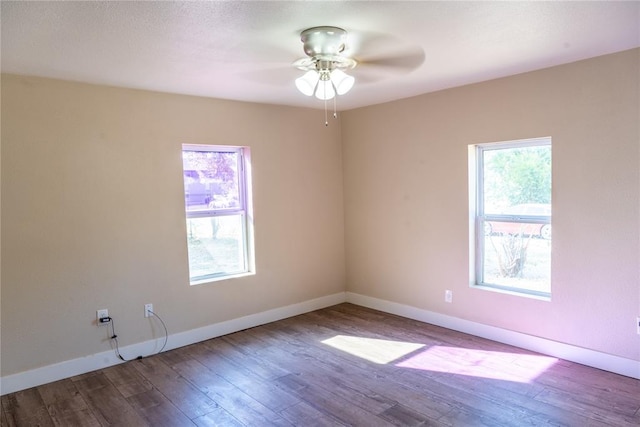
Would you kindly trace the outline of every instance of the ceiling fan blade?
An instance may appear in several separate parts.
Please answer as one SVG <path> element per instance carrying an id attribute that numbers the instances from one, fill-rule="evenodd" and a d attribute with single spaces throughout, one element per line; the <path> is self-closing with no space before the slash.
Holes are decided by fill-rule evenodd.
<path id="1" fill-rule="evenodd" d="M 343 54 L 347 56 L 352 56 L 359 62 L 352 74 L 359 76 L 360 81 L 376 81 L 413 71 L 423 64 L 426 57 L 422 48 L 391 35 L 377 32 L 352 30 L 349 34 L 349 43 Z"/>
<path id="2" fill-rule="evenodd" d="M 246 81 L 265 85 L 280 86 L 292 83 L 297 78 L 303 74 L 292 65 L 294 60 L 305 55 L 297 32 L 287 31 L 278 31 L 260 34 L 256 34 L 248 32 L 226 50 L 226 55 L 223 59 L 224 67 Z"/>
<path id="3" fill-rule="evenodd" d="M 265 66 L 258 69 L 249 70 L 237 73 L 241 77 L 249 81 L 267 85 L 274 85 L 281 86 L 293 83 L 296 78 L 302 76 L 303 72 L 294 68 L 290 65 L 276 65 L 272 67 Z"/>
<path id="4" fill-rule="evenodd" d="M 354 76 L 356 80 L 357 84 L 362 84 L 373 83 L 388 79 L 389 78 L 394 76 L 394 73 L 391 73 L 387 70 L 374 66 L 370 67 L 365 66 L 363 67 L 357 67 L 349 73 Z"/>
<path id="5" fill-rule="evenodd" d="M 425 56 L 423 50 L 419 49 L 414 51 L 402 54 L 371 58 L 358 62 L 358 64 L 351 72 L 361 83 L 371 83 L 406 74 L 416 69 L 424 62 Z"/>
<path id="6" fill-rule="evenodd" d="M 408 72 L 414 70 L 424 63 L 425 57 L 424 51 L 420 48 L 411 48 L 399 53 L 383 56 L 385 55 L 379 55 L 366 57 L 359 60 L 359 64 L 366 66 L 372 66 L 383 67 Z"/>

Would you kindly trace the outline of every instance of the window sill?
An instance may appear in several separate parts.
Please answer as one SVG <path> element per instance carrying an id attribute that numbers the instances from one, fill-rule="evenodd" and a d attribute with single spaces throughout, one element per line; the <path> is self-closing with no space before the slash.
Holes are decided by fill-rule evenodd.
<path id="1" fill-rule="evenodd" d="M 470 286 L 471 288 L 500 293 L 515 296 L 533 299 L 537 300 L 551 302 L 551 294 L 543 294 L 531 293 L 523 290 L 521 291 L 506 289 L 492 286 L 475 284 Z"/>
<path id="2" fill-rule="evenodd" d="M 207 284 L 207 283 L 218 282 L 226 280 L 235 279 L 255 275 L 255 272 L 244 272 L 242 273 L 224 275 L 213 277 L 192 281 L 189 282 L 191 286 Z"/>

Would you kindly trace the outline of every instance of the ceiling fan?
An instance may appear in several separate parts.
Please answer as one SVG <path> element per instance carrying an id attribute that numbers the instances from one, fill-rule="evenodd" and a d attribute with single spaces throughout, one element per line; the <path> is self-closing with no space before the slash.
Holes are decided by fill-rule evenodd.
<path id="1" fill-rule="evenodd" d="M 424 53 L 422 49 L 411 46 L 404 45 L 396 39 L 385 35 L 360 32 L 350 39 L 346 30 L 333 26 L 318 26 L 302 30 L 300 36 L 306 56 L 293 62 L 294 67 L 307 72 L 295 80 L 296 86 L 300 92 L 307 96 L 315 95 L 319 99 L 325 101 L 325 125 L 329 125 L 326 119 L 326 101 L 334 99 L 334 117 L 336 117 L 335 99 L 337 95 L 344 95 L 353 87 L 356 79 L 346 72 L 358 67 L 353 73 L 364 80 L 372 81 L 384 74 L 410 71 L 418 67 L 424 60 Z M 366 71 L 377 68 L 378 72 L 368 73 Z M 350 40 L 357 46 L 348 46 Z"/>
<path id="2" fill-rule="evenodd" d="M 330 26 L 308 28 L 301 33 L 301 37 L 307 57 L 299 59 L 292 64 L 297 68 L 308 72 L 294 81 L 296 86 L 303 94 L 310 96 L 314 94 L 318 99 L 327 100 L 334 98 L 336 94 L 341 95 L 346 93 L 352 88 L 355 81 L 354 77 L 347 74 L 343 71 L 353 68 L 358 64 L 355 59 L 341 55 L 344 51 L 347 33 L 344 29 Z"/>

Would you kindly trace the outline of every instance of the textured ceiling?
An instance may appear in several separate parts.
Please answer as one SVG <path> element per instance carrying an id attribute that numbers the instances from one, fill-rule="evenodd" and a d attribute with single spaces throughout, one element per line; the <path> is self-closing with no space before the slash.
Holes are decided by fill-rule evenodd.
<path id="1" fill-rule="evenodd" d="M 293 80 L 302 73 L 290 64 L 304 55 L 298 34 L 305 28 L 322 25 L 340 26 L 349 32 L 348 50 L 362 63 L 352 71 L 357 81 L 352 91 L 338 99 L 338 110 L 345 110 L 571 62 L 640 46 L 640 2 L 353 2 L 349 1 L 261 2 L 228 1 L 198 2 L 1 2 L 1 72 L 49 77 L 108 85 L 254 102 L 322 108 L 323 102 L 297 92 Z"/>

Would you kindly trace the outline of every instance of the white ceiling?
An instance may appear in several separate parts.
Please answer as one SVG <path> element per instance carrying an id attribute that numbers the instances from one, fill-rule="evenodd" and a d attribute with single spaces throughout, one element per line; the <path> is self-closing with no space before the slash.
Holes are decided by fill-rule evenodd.
<path id="1" fill-rule="evenodd" d="M 352 91 L 338 99 L 338 110 L 345 110 L 571 62 L 640 46 L 640 2 L 488 2 L 300 1 L 124 2 L 1 2 L 1 72 L 49 77 L 84 82 L 236 100 L 317 108 L 323 108 L 323 102 L 303 95 L 294 87 L 294 79 L 303 73 L 290 65 L 304 54 L 298 33 L 307 28 L 322 25 L 340 26 L 349 32 L 348 49 L 362 64 L 351 71 L 357 81 Z M 406 57 L 385 60 L 381 57 Z"/>

